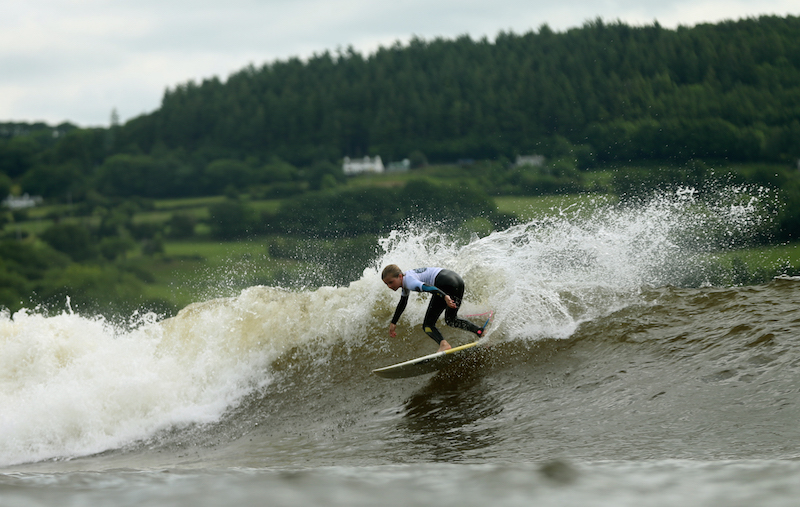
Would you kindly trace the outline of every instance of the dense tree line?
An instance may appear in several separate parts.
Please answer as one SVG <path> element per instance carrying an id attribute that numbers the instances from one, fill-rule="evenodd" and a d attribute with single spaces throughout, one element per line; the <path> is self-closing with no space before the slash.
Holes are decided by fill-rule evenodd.
<path id="1" fill-rule="evenodd" d="M 293 59 L 241 70 L 224 81 L 216 78 L 187 83 L 165 92 L 160 110 L 127 123 L 120 131 L 119 142 L 148 151 L 157 146 L 239 156 L 250 154 L 277 156 L 299 165 L 315 160 L 374 153 L 396 160 L 418 148 L 434 162 L 468 157 L 485 159 L 537 151 L 548 138 L 560 135 L 576 145 L 590 145 L 597 159 L 724 157 L 737 160 L 786 160 L 800 155 L 796 140 L 800 134 L 800 17 L 762 18 L 670 30 L 657 25 L 639 27 L 595 21 L 563 33 L 555 33 L 546 26 L 527 34 L 500 33 L 493 42 L 462 37 L 455 40 L 413 40 L 406 46 L 396 44 L 366 57 L 350 49 L 333 54 L 326 52 L 304 61 Z"/>
<path id="2" fill-rule="evenodd" d="M 109 128 L 80 129 L 72 125 L 0 124 L 0 194 L 13 190 L 78 204 L 91 214 L 98 205 L 102 214 L 109 199 L 180 197 L 245 192 L 256 198 L 286 197 L 335 187 L 343 182 L 341 157 L 379 153 L 386 161 L 410 157 L 419 163 L 478 159 L 468 173 L 489 194 L 537 194 L 596 190 L 583 175 L 596 166 L 619 166 L 612 190 L 622 194 L 666 182 L 697 184 L 708 175 L 697 159 L 737 162 L 778 162 L 792 168 L 800 154 L 800 17 L 770 17 L 666 29 L 657 24 L 639 27 L 594 21 L 559 34 L 545 26 L 525 34 L 501 33 L 494 39 L 414 40 L 382 48 L 367 57 L 351 49 L 245 68 L 223 81 L 217 78 L 185 83 L 165 92 L 160 109 L 121 125 L 113 120 Z M 521 167 L 511 164 L 517 154 L 544 154 L 548 161 L 544 167 Z M 798 200 L 791 176 L 780 179 L 792 204 Z M 651 170 L 627 171 L 631 161 Z M 665 171 L 658 164 L 678 168 Z"/>
<path id="3" fill-rule="evenodd" d="M 494 166 L 483 188 L 492 193 L 546 193 L 586 190 L 579 171 L 611 163 L 666 161 L 681 167 L 675 170 L 652 169 L 645 174 L 621 171 L 613 185 L 618 192 L 631 192 L 668 183 L 700 184 L 708 175 L 696 158 L 740 162 L 772 161 L 794 166 L 800 154 L 800 17 L 761 17 L 671 30 L 655 25 L 639 27 L 596 21 L 560 34 L 544 26 L 527 34 L 500 33 L 493 42 L 462 37 L 455 40 L 413 40 L 407 45 L 396 44 L 366 57 L 350 49 L 333 54 L 327 52 L 303 61 L 295 59 L 246 68 L 223 81 L 215 78 L 198 83 L 189 82 L 165 93 L 160 110 L 125 124 L 118 136 L 119 145 L 144 150 L 183 150 L 209 158 L 220 157 L 283 160 L 299 166 L 349 155 L 378 154 L 391 161 L 421 151 L 431 162 L 464 159 L 512 160 L 516 154 L 542 153 L 552 161 L 543 169 Z M 787 185 L 787 207 L 783 219 L 784 236 L 793 237 L 797 196 L 787 175 L 778 184 Z M 303 180 L 303 170 L 293 175 Z"/>
<path id="4" fill-rule="evenodd" d="M 385 47 L 366 57 L 351 49 L 245 68 L 223 80 L 217 78 L 185 83 L 165 92 L 160 109 L 120 125 L 114 121 L 109 128 L 80 129 L 66 123 L 54 128 L 46 125 L 0 124 L 0 192 L 16 183 L 22 191 L 63 200 L 82 200 L 93 191 L 109 196 L 171 197 L 216 194 L 229 187 L 263 196 L 284 196 L 333 186 L 342 178 L 338 166 L 342 157 L 380 154 L 388 162 L 414 155 L 433 162 L 464 160 L 513 160 L 517 154 L 539 153 L 551 158 L 569 154 L 573 169 L 591 169 L 594 165 L 639 160 L 665 160 L 681 163 L 697 158 L 790 163 L 800 156 L 800 17 L 764 17 L 667 30 L 657 24 L 637 27 L 597 20 L 559 34 L 545 26 L 525 34 L 501 33 L 493 41 L 468 38 L 421 40 Z M 529 188 L 545 189 L 549 185 L 529 184 Z"/>

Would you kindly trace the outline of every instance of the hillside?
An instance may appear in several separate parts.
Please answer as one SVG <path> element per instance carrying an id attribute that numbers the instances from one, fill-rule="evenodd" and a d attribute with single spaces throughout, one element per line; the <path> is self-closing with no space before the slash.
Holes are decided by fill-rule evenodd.
<path id="1" fill-rule="evenodd" d="M 105 312 L 113 307 L 125 315 L 135 308 L 156 307 L 170 312 L 206 293 L 212 277 L 223 276 L 228 289 L 260 283 L 347 283 L 374 254 L 375 238 L 407 223 L 431 221 L 462 238 L 507 227 L 521 214 L 502 209 L 499 197 L 519 199 L 570 194 L 603 194 L 623 205 L 688 186 L 711 193 L 717 188 L 745 188 L 769 197 L 761 202 L 769 226 L 736 243 L 735 247 L 793 242 L 800 236 L 800 17 L 762 18 L 670 30 L 656 25 L 637 27 L 596 21 L 560 34 L 545 26 L 525 34 L 502 33 L 494 40 L 414 40 L 365 55 L 349 50 L 246 68 L 226 78 L 186 83 L 165 92 L 161 107 L 154 112 L 108 128 L 83 129 L 70 125 L 0 123 L 0 194 L 43 196 L 45 205 L 29 210 L 8 210 L 0 215 L 0 306 L 61 308 L 68 295 L 74 308 Z M 342 158 L 379 154 L 386 163 L 409 158 L 412 168 L 408 172 L 348 178 L 342 173 Z M 240 279 L 230 274 L 231 260 L 219 250 L 240 252 L 248 275 Z M 515 165 L 517 155 L 542 155 L 539 165 Z M 794 272 L 796 259 L 776 271 L 773 265 L 761 275 Z M 335 280 L 318 273 L 337 273 Z"/>
<path id="2" fill-rule="evenodd" d="M 640 27 L 596 22 L 559 34 L 545 27 L 522 35 L 502 33 L 493 42 L 462 37 L 456 40 L 412 40 L 408 46 L 396 45 L 366 56 L 350 50 L 334 54 L 324 53 L 304 62 L 292 59 L 244 69 L 223 82 L 216 78 L 197 83 L 189 82 L 166 92 L 160 110 L 131 122 L 122 129 L 120 141 L 148 151 L 158 144 L 169 149 L 212 150 L 239 157 L 252 154 L 281 157 L 299 166 L 317 160 L 379 153 L 386 159 L 400 159 L 419 149 L 433 162 L 452 161 L 462 158 L 486 159 L 549 150 L 556 135 L 585 148 L 587 161 L 708 157 L 725 157 L 736 160 L 786 160 L 800 155 L 796 140 L 800 134 L 800 17 L 753 19 L 669 30 L 656 25 Z"/>
<path id="3" fill-rule="evenodd" d="M 411 157 L 414 161 L 437 163 L 471 160 L 513 161 L 517 155 L 536 153 L 562 161 L 557 172 L 653 160 L 681 164 L 694 159 L 795 164 L 800 150 L 800 17 L 762 18 L 670 30 L 656 25 L 637 27 L 596 21 L 560 34 L 546 27 L 524 34 L 502 33 L 494 40 L 413 40 L 406 46 L 398 44 L 366 56 L 351 50 L 318 55 L 306 61 L 292 59 L 244 69 L 223 80 L 216 78 L 187 83 L 166 91 L 158 111 L 106 129 L 78 129 L 68 124 L 57 126 L 0 124 L 0 190 L 17 183 L 19 191 L 72 202 L 96 193 L 108 196 L 166 198 L 219 194 L 225 187 L 277 197 L 317 189 L 341 179 L 340 160 L 345 156 L 381 155 L 386 162 Z"/>

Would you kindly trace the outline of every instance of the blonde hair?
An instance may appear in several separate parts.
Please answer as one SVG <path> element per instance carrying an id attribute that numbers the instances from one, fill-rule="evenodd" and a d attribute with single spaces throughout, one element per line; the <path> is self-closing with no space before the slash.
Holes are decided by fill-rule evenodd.
<path id="1" fill-rule="evenodd" d="M 401 269 L 395 264 L 391 264 L 386 266 L 383 270 L 381 278 L 383 280 L 390 277 L 393 278 L 399 277 L 402 273 Z"/>

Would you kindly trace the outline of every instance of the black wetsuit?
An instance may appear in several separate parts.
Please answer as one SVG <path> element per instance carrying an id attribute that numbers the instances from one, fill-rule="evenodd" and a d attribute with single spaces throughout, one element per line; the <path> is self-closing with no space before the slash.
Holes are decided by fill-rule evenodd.
<path id="1" fill-rule="evenodd" d="M 406 307 L 410 290 L 421 292 L 430 292 L 432 296 L 422 325 L 422 330 L 438 343 L 445 339 L 435 325 L 440 315 L 445 311 L 445 323 L 449 326 L 465 330 L 480 335 L 482 330 L 471 322 L 458 318 L 457 313 L 464 295 L 464 281 L 458 274 L 450 270 L 444 269 L 438 270 L 432 286 L 424 283 L 420 280 L 419 275 L 429 274 L 437 268 L 422 268 L 404 273 L 403 292 L 391 322 L 396 324 Z M 456 304 L 456 308 L 449 308 L 443 298 L 448 294 Z"/>

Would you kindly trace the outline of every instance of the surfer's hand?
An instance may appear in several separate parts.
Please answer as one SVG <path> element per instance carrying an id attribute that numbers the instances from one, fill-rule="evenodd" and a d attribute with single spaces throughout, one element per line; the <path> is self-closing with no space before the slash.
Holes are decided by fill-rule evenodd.
<path id="1" fill-rule="evenodd" d="M 394 338 L 397 336 L 396 331 L 396 324 L 392 323 L 390 323 L 389 327 L 389 331 L 390 337 Z"/>
<path id="2" fill-rule="evenodd" d="M 457 308 L 456 304 L 452 298 L 448 295 L 446 295 L 444 299 L 445 299 L 446 304 L 452 309 L 456 309 Z"/>

